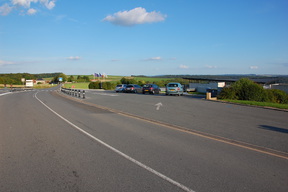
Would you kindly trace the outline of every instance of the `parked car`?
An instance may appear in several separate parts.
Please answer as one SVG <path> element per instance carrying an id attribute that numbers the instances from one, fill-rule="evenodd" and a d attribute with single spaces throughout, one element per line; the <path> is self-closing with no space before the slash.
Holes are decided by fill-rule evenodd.
<path id="1" fill-rule="evenodd" d="M 144 86 L 143 84 L 142 92 L 143 94 L 147 93 L 154 94 L 159 94 L 161 90 L 156 84 L 145 84 Z"/>
<path id="2" fill-rule="evenodd" d="M 132 93 L 140 93 L 142 90 L 141 86 L 140 86 L 136 84 L 128 84 L 125 89 L 124 92 L 129 93 L 129 92 Z"/>
<path id="3" fill-rule="evenodd" d="M 183 95 L 183 88 L 181 84 L 176 82 L 170 82 L 172 83 L 168 83 L 166 86 L 166 95 Z"/>
<path id="4" fill-rule="evenodd" d="M 120 84 L 116 86 L 115 91 L 118 92 L 123 92 L 125 89 L 127 85 L 125 84 Z"/>

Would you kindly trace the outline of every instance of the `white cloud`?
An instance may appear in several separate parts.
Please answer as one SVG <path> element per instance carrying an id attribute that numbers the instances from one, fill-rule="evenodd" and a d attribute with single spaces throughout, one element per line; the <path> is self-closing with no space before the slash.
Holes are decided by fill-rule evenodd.
<path id="1" fill-rule="evenodd" d="M 0 60 L 0 66 L 8 65 L 15 64 L 15 63 L 10 61 L 6 61 Z"/>
<path id="2" fill-rule="evenodd" d="M 55 4 L 56 0 L 50 0 L 52 1 L 46 0 L 40 0 L 40 2 L 46 6 L 46 8 L 50 10 L 54 8 L 55 6 Z"/>
<path id="3" fill-rule="evenodd" d="M 5 16 L 7 15 L 12 11 L 13 7 L 10 7 L 6 2 L 4 5 L 0 6 L 0 15 Z"/>
<path id="4" fill-rule="evenodd" d="M 189 66 L 185 65 L 180 65 L 179 68 L 182 69 L 189 69 Z"/>
<path id="5" fill-rule="evenodd" d="M 66 59 L 70 60 L 80 60 L 80 57 L 78 56 L 71 56 Z"/>
<path id="6" fill-rule="evenodd" d="M 25 12 L 29 15 L 32 15 L 36 13 L 37 11 L 37 10 L 33 8 L 29 8 L 31 7 L 31 3 L 38 4 L 36 3 L 44 5 L 46 8 L 50 10 L 54 8 L 55 6 L 56 0 L 10 0 L 10 5 L 7 3 L 1 6 L 0 9 L 0 14 L 4 16 L 9 14 L 12 10 L 13 8 L 18 7 L 16 8 L 21 8 L 20 13 L 21 16 L 21 13 Z M 27 13 L 26 11 L 27 9 Z"/>
<path id="7" fill-rule="evenodd" d="M 30 8 L 27 12 L 28 15 L 32 15 L 36 14 L 37 10 L 36 9 Z"/>
<path id="8" fill-rule="evenodd" d="M 254 70 L 252 69 L 258 69 L 258 66 L 250 66 L 250 69 Z"/>
<path id="9" fill-rule="evenodd" d="M 103 21 L 107 21 L 112 23 L 113 24 L 124 26 L 132 26 L 138 24 L 150 23 L 164 21 L 167 16 L 155 11 L 149 12 L 147 12 L 145 8 L 139 7 L 138 7 L 128 11 L 120 11 L 111 15 L 109 15 L 103 19 Z"/>
<path id="10" fill-rule="evenodd" d="M 212 69 L 216 69 L 218 67 L 216 66 L 206 65 L 206 68 Z"/>
<path id="11" fill-rule="evenodd" d="M 11 1 L 13 5 L 17 6 L 21 6 L 26 8 L 30 8 L 31 1 L 32 2 L 36 3 L 36 2 L 39 0 L 13 0 Z"/>
<path id="12" fill-rule="evenodd" d="M 144 60 L 147 61 L 158 61 L 162 60 L 162 58 L 158 56 L 159 57 L 154 57 L 146 59 Z"/>

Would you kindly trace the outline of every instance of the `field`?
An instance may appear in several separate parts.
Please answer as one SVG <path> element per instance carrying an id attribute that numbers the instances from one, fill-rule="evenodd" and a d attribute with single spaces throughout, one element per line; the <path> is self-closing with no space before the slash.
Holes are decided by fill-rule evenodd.
<path id="1" fill-rule="evenodd" d="M 88 87 L 89 83 L 87 82 L 85 83 L 68 83 L 64 84 L 64 87 L 67 88 L 72 88 L 75 89 L 73 88 L 78 89 L 88 89 Z"/>

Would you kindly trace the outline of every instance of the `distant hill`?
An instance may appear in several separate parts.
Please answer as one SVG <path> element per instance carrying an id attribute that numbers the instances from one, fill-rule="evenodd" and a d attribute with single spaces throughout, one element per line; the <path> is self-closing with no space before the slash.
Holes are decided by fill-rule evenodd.
<path id="1" fill-rule="evenodd" d="M 246 74 L 241 75 L 237 74 L 225 74 L 223 75 L 166 75 L 152 76 L 155 78 L 157 77 L 162 78 L 190 78 L 208 80 L 206 79 L 223 80 L 238 80 L 242 78 L 248 78 L 257 82 L 265 82 L 270 84 L 283 83 L 288 83 L 288 75 L 264 75 Z"/>

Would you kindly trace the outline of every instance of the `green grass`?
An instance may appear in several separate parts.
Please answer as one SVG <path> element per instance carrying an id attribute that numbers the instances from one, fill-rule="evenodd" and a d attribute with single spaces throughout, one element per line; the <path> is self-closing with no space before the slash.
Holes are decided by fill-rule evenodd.
<path id="1" fill-rule="evenodd" d="M 64 87 L 67 88 L 84 89 L 88 89 L 89 82 L 85 82 L 81 83 L 68 83 L 64 84 Z"/>
<path id="2" fill-rule="evenodd" d="M 234 103 L 242 104 L 251 105 L 258 106 L 269 107 L 283 109 L 288 109 L 288 104 L 280 104 L 276 103 L 262 102 L 251 101 L 239 100 L 224 100 L 222 101 L 226 101 Z"/>

